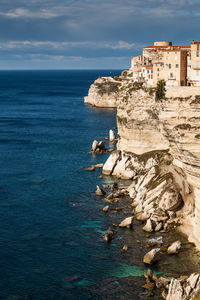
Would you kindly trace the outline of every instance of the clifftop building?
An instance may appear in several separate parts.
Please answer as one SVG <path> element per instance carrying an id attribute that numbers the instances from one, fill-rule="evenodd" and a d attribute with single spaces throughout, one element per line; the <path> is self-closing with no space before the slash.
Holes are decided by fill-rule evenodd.
<path id="1" fill-rule="evenodd" d="M 139 81 L 145 81 L 148 85 L 155 86 L 158 80 L 163 79 L 165 80 L 167 86 L 184 86 L 188 85 L 195 86 L 200 86 L 200 41 L 193 41 L 190 46 L 174 46 L 171 42 L 163 41 L 155 42 L 154 41 L 154 45 L 145 47 L 143 49 L 143 55 L 132 58 L 131 63 L 131 70 L 133 73 L 134 80 Z"/>

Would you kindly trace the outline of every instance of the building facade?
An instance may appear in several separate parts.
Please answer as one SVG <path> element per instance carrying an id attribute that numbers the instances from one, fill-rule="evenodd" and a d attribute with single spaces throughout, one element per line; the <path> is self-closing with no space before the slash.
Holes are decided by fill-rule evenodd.
<path id="1" fill-rule="evenodd" d="M 143 81 L 147 83 L 147 85 L 156 86 L 158 80 L 164 79 L 167 86 L 185 86 L 189 85 L 194 86 L 200 86 L 200 41 L 193 41 L 190 46 L 173 46 L 171 42 L 163 41 L 155 42 L 154 45 L 145 47 L 143 49 L 143 55 L 139 56 L 133 58 L 131 62 L 131 70 L 133 73 L 133 77 L 135 81 Z"/>

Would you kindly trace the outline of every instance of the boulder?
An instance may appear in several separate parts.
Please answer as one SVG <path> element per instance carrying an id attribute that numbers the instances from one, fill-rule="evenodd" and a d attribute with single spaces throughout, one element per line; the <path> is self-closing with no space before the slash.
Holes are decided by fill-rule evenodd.
<path id="1" fill-rule="evenodd" d="M 128 251 L 128 246 L 125 244 L 122 249 L 124 251 Z"/>
<path id="2" fill-rule="evenodd" d="M 122 179 L 132 179 L 135 175 L 136 174 L 135 170 L 131 168 L 130 156 L 125 153 L 122 153 L 121 156 L 120 160 L 118 161 L 116 166 L 113 171 L 113 173 L 112 175 Z"/>
<path id="3" fill-rule="evenodd" d="M 103 167 L 103 171 L 102 171 L 104 175 L 111 175 L 117 163 L 121 156 L 121 151 L 113 151 L 105 163 Z"/>
<path id="4" fill-rule="evenodd" d="M 142 221 L 147 221 L 149 219 L 149 215 L 148 214 L 144 212 L 141 212 L 136 214 L 136 219 Z"/>
<path id="5" fill-rule="evenodd" d="M 158 164 L 158 162 L 153 158 L 149 158 L 146 163 L 145 168 L 145 169 L 149 169 Z"/>
<path id="6" fill-rule="evenodd" d="M 99 164 L 93 165 L 94 168 L 103 168 L 103 164 L 101 163 Z"/>
<path id="7" fill-rule="evenodd" d="M 168 254 L 174 254 L 178 253 L 181 248 L 181 242 L 179 241 L 177 241 L 173 243 L 168 247 L 168 251 L 167 249 Z"/>
<path id="8" fill-rule="evenodd" d="M 102 210 L 107 213 L 109 210 L 109 206 L 107 206 L 109 205 L 105 206 Z"/>
<path id="9" fill-rule="evenodd" d="M 112 235 L 108 234 L 110 233 L 105 233 L 104 237 L 104 241 L 107 243 L 111 242 L 112 238 Z"/>
<path id="10" fill-rule="evenodd" d="M 158 260 L 159 256 L 160 248 L 156 248 L 154 249 L 153 249 L 147 253 L 145 255 L 143 259 L 143 262 L 146 264 L 150 264 L 150 265 L 154 263 Z"/>
<path id="11" fill-rule="evenodd" d="M 97 149 L 98 145 L 98 141 L 96 140 L 94 140 L 92 144 L 92 152 L 95 152 Z"/>
<path id="12" fill-rule="evenodd" d="M 146 224 L 142 229 L 147 232 L 152 232 L 153 230 L 153 228 L 152 223 L 150 218 L 149 218 L 146 223 Z"/>
<path id="13" fill-rule="evenodd" d="M 197 282 L 200 278 L 200 274 L 193 274 L 195 273 L 191 274 L 189 278 L 188 277 L 187 281 L 192 289 L 194 289 L 196 286 Z"/>
<path id="14" fill-rule="evenodd" d="M 171 211 L 175 211 L 180 208 L 183 203 L 183 202 L 182 198 L 180 194 L 175 188 L 171 187 L 172 188 L 168 188 L 163 194 L 159 202 L 159 207 L 165 211 L 167 210 Z"/>
<path id="15" fill-rule="evenodd" d="M 104 196 L 106 194 L 104 190 L 97 185 L 96 195 L 99 196 Z"/>
<path id="16" fill-rule="evenodd" d="M 155 232 L 156 232 L 160 231 L 163 227 L 163 223 L 162 222 L 158 222 L 160 223 L 157 223 L 155 229 L 154 228 Z"/>
<path id="17" fill-rule="evenodd" d="M 119 227 L 124 227 L 131 226 L 133 221 L 133 216 L 129 217 L 128 217 L 123 220 L 119 225 Z"/>
<path id="18" fill-rule="evenodd" d="M 112 130 L 110 130 L 109 133 L 109 139 L 112 143 L 115 139 L 115 132 Z"/>
<path id="19" fill-rule="evenodd" d="M 98 148 L 100 151 L 104 151 L 105 149 L 105 145 L 103 141 L 100 141 L 98 144 Z"/>
<path id="20" fill-rule="evenodd" d="M 170 283 L 168 293 L 166 299 L 167 300 L 183 300 L 183 292 L 184 292 L 183 288 L 181 284 L 181 281 L 173 278 Z"/>

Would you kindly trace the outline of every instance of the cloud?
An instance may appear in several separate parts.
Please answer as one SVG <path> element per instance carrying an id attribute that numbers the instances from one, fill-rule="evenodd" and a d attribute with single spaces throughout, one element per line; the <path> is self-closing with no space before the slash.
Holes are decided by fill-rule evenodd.
<path id="1" fill-rule="evenodd" d="M 59 16 L 58 15 L 50 11 L 43 9 L 39 11 L 31 11 L 27 9 L 21 8 L 15 8 L 17 9 L 6 11 L 8 12 L 0 12 L 0 16 L 1 16 L 13 19 L 20 18 L 24 19 L 25 18 L 43 19 L 47 19 L 55 17 Z"/>
<path id="2" fill-rule="evenodd" d="M 49 60 L 62 61 L 68 57 L 84 57 L 86 62 L 86 58 L 95 59 L 102 57 L 106 62 L 106 57 L 130 57 L 140 53 L 143 46 L 151 44 L 156 40 L 160 40 L 164 39 L 177 43 L 184 44 L 189 42 L 193 39 L 199 38 L 199 24 L 200 0 L 86 0 L 0 0 L 0 25 L 2 29 L 0 37 L 0 51 L 1 57 L 14 57 L 14 55 L 25 56 L 31 60 L 31 55 L 38 55 L 37 60 L 40 55 L 50 55 Z"/>
<path id="3" fill-rule="evenodd" d="M 14 41 L 0 42 L 0 50 L 19 49 L 25 49 L 23 50 L 30 49 L 48 49 L 50 48 L 56 50 L 64 50 L 70 48 L 78 48 L 107 49 L 120 50 L 124 50 L 137 49 L 142 47 L 143 46 L 135 43 L 129 43 L 124 41 L 110 42 L 111 43 L 105 42 L 99 42 L 101 41 L 95 42 L 91 41 L 77 42 L 66 42 L 44 41 L 30 41 L 26 40 L 24 41 Z"/>

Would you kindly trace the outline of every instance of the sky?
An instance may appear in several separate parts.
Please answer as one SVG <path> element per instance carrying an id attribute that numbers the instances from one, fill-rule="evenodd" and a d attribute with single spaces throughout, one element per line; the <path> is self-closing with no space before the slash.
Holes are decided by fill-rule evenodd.
<path id="1" fill-rule="evenodd" d="M 158 40 L 166 40 L 171 41 L 175 44 L 189 44 L 193 40 L 200 40 L 200 0 L 0 0 L 0 69 L 114 69 L 125 69 L 130 67 L 130 61 L 132 57 L 141 53 L 143 47 L 149 45 Z"/>

